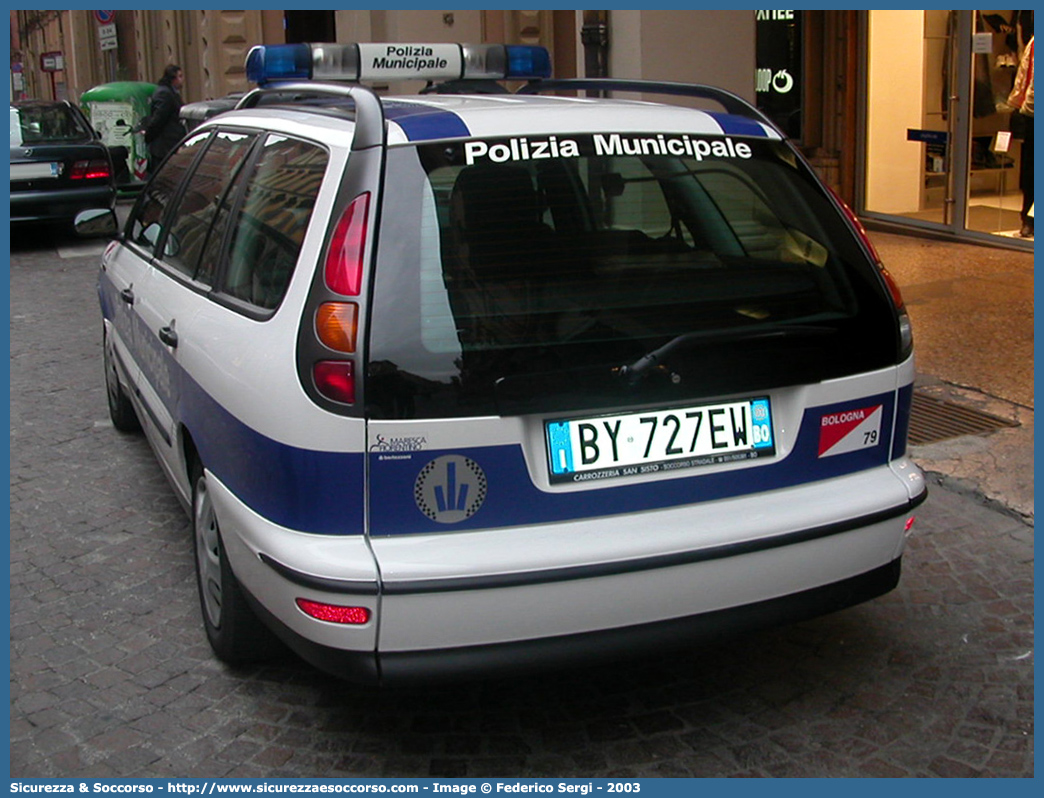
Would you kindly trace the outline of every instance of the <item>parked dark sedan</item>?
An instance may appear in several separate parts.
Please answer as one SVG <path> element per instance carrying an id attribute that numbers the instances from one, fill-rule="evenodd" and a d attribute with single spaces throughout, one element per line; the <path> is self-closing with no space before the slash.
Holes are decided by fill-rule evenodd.
<path id="1" fill-rule="evenodd" d="M 10 109 L 11 223 L 37 221 L 70 223 L 81 210 L 114 207 L 116 193 L 113 166 L 110 153 L 81 111 L 69 102 L 35 101 L 12 102 Z"/>

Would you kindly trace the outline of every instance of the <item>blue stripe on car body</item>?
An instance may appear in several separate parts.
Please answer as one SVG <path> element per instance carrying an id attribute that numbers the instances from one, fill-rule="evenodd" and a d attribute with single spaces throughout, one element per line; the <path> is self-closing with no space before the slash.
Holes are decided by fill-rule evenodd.
<path id="1" fill-rule="evenodd" d="M 469 137 L 472 133 L 464 120 L 455 112 L 422 104 L 406 102 L 399 100 L 386 100 L 382 103 L 387 120 L 397 123 L 411 142 Z M 725 135 L 737 135 L 766 138 L 770 135 L 764 126 L 757 122 L 741 116 L 717 112 L 703 112 L 715 120 Z"/>
<path id="2" fill-rule="evenodd" d="M 276 441 L 244 424 L 212 397 L 180 367 L 182 382 L 180 415 L 198 447 L 200 456 L 209 469 L 250 508 L 275 524 L 304 532 L 332 535 L 361 534 L 364 530 L 364 511 L 361 490 L 364 483 L 364 461 L 362 452 L 326 452 L 300 448 Z M 345 423 L 364 423 L 357 420 L 349 420 Z"/>
<path id="3" fill-rule="evenodd" d="M 413 452 L 410 458 L 382 459 L 371 453 L 369 481 L 371 494 L 387 497 L 380 505 L 371 507 L 370 533 L 376 536 L 441 532 L 553 523 L 585 518 L 631 513 L 748 495 L 754 503 L 759 493 L 827 479 L 885 465 L 889 459 L 890 444 L 887 438 L 879 445 L 838 456 L 819 458 L 818 451 L 822 415 L 879 404 L 883 407 L 882 430 L 891 430 L 895 401 L 893 392 L 805 409 L 794 449 L 784 458 L 749 468 L 707 474 L 697 468 L 685 477 L 615 486 L 611 481 L 588 483 L 589 490 L 552 494 L 534 486 L 520 444 Z M 489 483 L 484 504 L 473 516 L 448 526 L 429 519 L 416 508 L 413 499 L 417 477 L 427 464 L 439 457 L 448 454 L 466 456 L 482 469 Z"/>
<path id="4" fill-rule="evenodd" d="M 768 138 L 769 134 L 763 125 L 758 122 L 745 117 L 717 112 L 705 112 L 716 121 L 725 135 L 738 135 L 755 137 Z"/>
<path id="5" fill-rule="evenodd" d="M 638 512 L 750 494 L 753 502 L 759 493 L 874 468 L 888 463 L 889 445 L 881 445 L 835 457 L 817 458 L 821 416 L 878 403 L 883 407 L 882 429 L 891 430 L 896 398 L 892 392 L 806 409 L 793 450 L 784 458 L 744 470 L 707 474 L 695 469 L 686 477 L 633 484 L 592 483 L 592 490 L 558 493 L 542 492 L 532 482 L 520 444 L 413 452 L 408 457 L 382 458 L 380 453 L 369 453 L 369 494 L 385 498 L 370 507 L 370 533 L 374 535 L 416 534 L 554 523 L 590 517 Z M 177 416 L 184 421 L 209 469 L 250 508 L 275 524 L 303 532 L 328 535 L 362 534 L 365 522 L 359 489 L 364 483 L 367 455 L 361 452 L 322 452 L 278 442 L 243 423 L 205 391 L 172 358 L 171 366 L 179 372 L 182 391 Z M 424 466 L 441 455 L 463 455 L 479 465 L 489 481 L 488 492 L 480 511 L 450 526 L 427 518 L 414 503 L 416 480 Z M 913 392 L 908 386 L 900 394 Z"/>
<path id="6" fill-rule="evenodd" d="M 420 141 L 469 137 L 471 133 L 464 121 L 456 114 L 450 111 L 420 104 L 387 100 L 382 103 L 386 119 L 396 123 L 404 132 L 410 141 Z"/>

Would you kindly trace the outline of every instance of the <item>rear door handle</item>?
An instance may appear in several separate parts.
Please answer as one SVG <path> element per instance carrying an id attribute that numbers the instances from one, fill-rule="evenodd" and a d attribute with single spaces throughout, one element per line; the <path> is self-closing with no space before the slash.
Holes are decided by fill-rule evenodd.
<path id="1" fill-rule="evenodd" d="M 135 297 L 131 286 L 120 291 L 119 293 L 121 300 L 127 304 L 134 305 Z"/>
<path id="2" fill-rule="evenodd" d="M 173 320 L 171 325 L 160 328 L 158 335 L 161 341 L 168 346 L 172 348 L 177 348 L 178 344 L 178 336 L 174 328 Z"/>

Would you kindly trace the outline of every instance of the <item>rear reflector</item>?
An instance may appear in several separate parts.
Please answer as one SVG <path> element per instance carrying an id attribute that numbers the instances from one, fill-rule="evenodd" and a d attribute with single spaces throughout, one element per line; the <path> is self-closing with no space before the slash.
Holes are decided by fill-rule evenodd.
<path id="1" fill-rule="evenodd" d="M 360 291 L 363 266 L 363 257 L 366 238 L 369 200 L 370 196 L 369 192 L 364 192 L 355 198 L 345 209 L 335 228 L 326 257 L 324 274 L 327 287 L 332 291 L 344 296 L 358 296 Z"/>
<path id="2" fill-rule="evenodd" d="M 296 598 L 296 604 L 304 613 L 319 620 L 335 623 L 351 625 L 364 625 L 370 620 L 370 611 L 367 607 L 331 605 L 302 598 Z"/>
<path id="3" fill-rule="evenodd" d="M 354 369 L 352 361 L 320 361 L 313 366 L 313 376 L 316 388 L 323 396 L 336 402 L 347 404 L 354 404 L 355 400 L 354 379 Z"/>

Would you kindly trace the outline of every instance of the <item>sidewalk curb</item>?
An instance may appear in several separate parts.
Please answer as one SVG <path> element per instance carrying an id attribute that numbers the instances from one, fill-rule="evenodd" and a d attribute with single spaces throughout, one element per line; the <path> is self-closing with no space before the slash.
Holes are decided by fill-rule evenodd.
<path id="1" fill-rule="evenodd" d="M 1034 518 L 1034 409 L 989 395 L 975 389 L 950 384 L 918 374 L 918 391 L 946 401 L 1016 422 L 1018 426 L 1000 429 L 983 435 L 969 435 L 910 447 L 910 456 L 924 471 L 930 487 L 942 488 L 974 499 L 982 505 L 1033 526 Z"/>
<path id="2" fill-rule="evenodd" d="M 912 455 L 915 461 L 922 467 L 930 490 L 945 490 L 972 500 L 989 510 L 993 510 L 1034 528 L 1034 517 L 1032 513 L 1027 514 L 1005 502 L 1003 498 L 991 498 L 976 481 L 946 473 L 926 467 L 919 462 L 915 448 L 912 448 Z"/>

